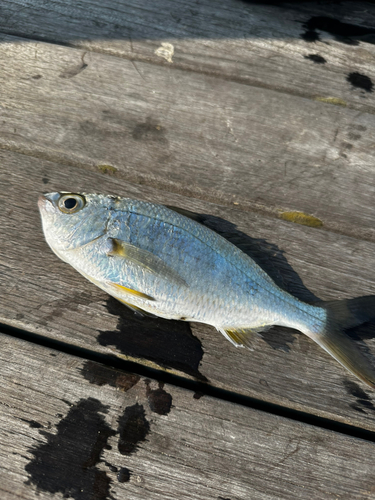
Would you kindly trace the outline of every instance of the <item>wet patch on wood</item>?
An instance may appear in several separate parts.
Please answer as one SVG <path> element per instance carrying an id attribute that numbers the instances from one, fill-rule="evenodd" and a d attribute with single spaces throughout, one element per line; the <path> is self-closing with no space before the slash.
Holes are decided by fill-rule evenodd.
<path id="1" fill-rule="evenodd" d="M 150 425 L 146 418 L 144 407 L 137 403 L 124 409 L 124 414 L 120 416 L 118 420 L 118 430 L 120 435 L 118 445 L 119 452 L 124 455 L 130 455 L 136 451 L 140 442 L 144 442 L 150 430 Z"/>
<path id="2" fill-rule="evenodd" d="M 151 381 L 148 379 L 145 380 L 146 388 L 146 393 L 148 400 L 149 406 L 152 412 L 157 413 L 161 415 L 166 415 L 170 412 L 172 405 L 172 396 L 163 389 L 164 385 L 162 382 L 159 382 L 159 389 L 151 389 L 150 385 Z"/>
<path id="3" fill-rule="evenodd" d="M 305 55 L 304 58 L 313 62 L 317 64 L 324 64 L 327 62 L 325 58 L 317 54 L 308 54 L 310 55 Z"/>
<path id="4" fill-rule="evenodd" d="M 372 81 L 369 77 L 358 72 L 351 72 L 353 73 L 349 73 L 347 77 L 347 81 L 355 88 L 357 88 L 363 90 L 372 94 L 374 86 Z"/>
<path id="5" fill-rule="evenodd" d="M 71 407 L 67 415 L 58 423 L 56 435 L 42 430 L 40 433 L 47 441 L 28 450 L 34 457 L 25 468 L 29 476 L 28 484 L 34 484 L 38 490 L 54 494 L 61 493 L 64 497 L 76 500 L 104 500 L 111 498 L 109 489 L 111 481 L 106 472 L 99 470 L 96 466 L 100 460 L 100 456 L 108 441 L 115 433 L 105 421 L 103 414 L 107 413 L 109 408 L 96 399 L 82 399 Z M 84 427 L 85 432 L 81 432 Z"/>
<path id="6" fill-rule="evenodd" d="M 350 45 L 358 45 L 362 37 L 366 37 L 366 42 L 374 44 L 375 40 L 371 35 L 375 35 L 375 29 L 342 22 L 332 17 L 320 16 L 313 16 L 303 25 L 306 31 L 302 34 L 302 38 L 306 41 L 313 42 L 320 40 L 318 31 L 323 31 L 332 35 L 338 41 Z"/>
<path id="7" fill-rule="evenodd" d="M 118 473 L 117 478 L 120 483 L 129 482 L 131 474 L 129 469 L 128 469 L 124 467 L 120 469 L 120 470 Z"/>
<path id="8" fill-rule="evenodd" d="M 140 379 L 139 375 L 123 372 L 113 368 L 107 367 L 95 362 L 90 361 L 86 361 L 83 366 L 81 372 L 85 379 L 89 381 L 91 384 L 95 384 L 101 386 L 106 384 L 126 392 L 127 391 L 137 384 Z"/>

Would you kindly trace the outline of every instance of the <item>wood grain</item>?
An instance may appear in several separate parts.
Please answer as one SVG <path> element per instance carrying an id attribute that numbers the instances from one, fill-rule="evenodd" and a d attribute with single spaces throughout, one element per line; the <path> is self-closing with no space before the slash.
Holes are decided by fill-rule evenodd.
<path id="1" fill-rule="evenodd" d="M 0 276 L 0 319 L 1 323 L 87 349 L 129 359 L 148 366 L 161 367 L 185 377 L 205 380 L 211 385 L 280 405 L 369 429 L 374 430 L 375 395 L 347 373 L 321 349 L 300 333 L 286 329 L 276 329 L 258 338 L 253 352 L 235 348 L 211 327 L 191 325 L 193 337 L 186 323 L 150 319 L 141 320 L 123 306 L 80 277 L 74 270 L 56 258 L 44 242 L 36 201 L 41 192 L 58 190 L 92 192 L 106 192 L 178 206 L 205 214 L 205 223 L 248 247 L 249 253 L 257 259 L 254 247 L 266 256 L 263 266 L 285 288 L 303 300 L 344 298 L 374 293 L 374 244 L 324 231 L 191 199 L 123 181 L 112 176 L 2 151 L 0 157 L 3 167 L 0 173 L 0 202 L 3 209 L 1 213 Z M 374 353 L 374 325 L 360 328 L 357 333 Z"/>
<path id="2" fill-rule="evenodd" d="M 373 157 L 373 141 L 374 115 L 250 86 L 209 76 L 146 63 L 130 61 L 95 53 L 43 43 L 28 43 L 8 37 L 0 56 L 0 74 L 2 119 L 0 123 L 0 147 L 67 164 L 109 168 L 128 181 L 143 183 L 191 197 L 279 216 L 282 212 L 299 211 L 316 216 L 325 228 L 375 241 L 373 191 L 374 180 Z"/>
<path id="3" fill-rule="evenodd" d="M 48 499 L 62 496 L 82 500 L 118 498 L 146 499 L 227 499 L 246 500 L 256 498 L 261 500 L 338 498 L 363 500 L 374 498 L 374 444 L 208 397 L 196 399 L 191 392 L 140 377 L 34 345 L 0 334 L 0 382 L 2 387 L 0 421 L 0 492 L 5 499 Z"/>
<path id="4" fill-rule="evenodd" d="M 171 0 L 146 0 L 142 2 L 111 0 L 104 3 L 92 0 L 69 4 L 55 1 L 47 4 L 41 0 L 28 1 L 18 0 L 13 2 L 3 2 L 0 30 L 5 33 L 31 39 L 57 42 L 133 60 L 164 64 L 185 70 L 211 74 L 263 88 L 271 88 L 283 93 L 304 96 L 311 99 L 322 98 L 363 111 L 374 110 L 374 101 L 372 93 L 348 83 L 348 75 L 355 72 L 374 80 L 375 74 L 373 66 L 375 8 L 367 2 L 346 2 L 336 3 L 302 2 L 289 4 L 284 2 L 282 6 L 247 3 L 235 0 L 203 0 L 198 3 L 193 0 L 178 2 Z M 163 43 L 173 44 L 174 52 L 171 62 L 156 53 Z"/>

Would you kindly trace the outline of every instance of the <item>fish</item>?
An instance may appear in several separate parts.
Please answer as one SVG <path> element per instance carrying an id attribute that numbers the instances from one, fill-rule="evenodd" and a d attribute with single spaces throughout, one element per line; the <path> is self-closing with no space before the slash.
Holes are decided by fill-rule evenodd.
<path id="1" fill-rule="evenodd" d="M 137 313 L 149 316 L 208 324 L 215 328 L 236 347 L 252 348 L 254 336 L 274 325 L 284 326 L 298 330 L 313 340 L 356 377 L 370 387 L 375 389 L 375 370 L 372 364 L 347 334 L 346 330 L 375 318 L 375 295 L 312 304 L 302 301 L 278 287 L 268 274 L 250 257 L 229 241 L 200 222 L 196 214 L 184 209 L 112 195 L 62 192 L 53 192 L 39 196 L 38 202 L 45 239 L 54 253 L 90 281 Z"/>

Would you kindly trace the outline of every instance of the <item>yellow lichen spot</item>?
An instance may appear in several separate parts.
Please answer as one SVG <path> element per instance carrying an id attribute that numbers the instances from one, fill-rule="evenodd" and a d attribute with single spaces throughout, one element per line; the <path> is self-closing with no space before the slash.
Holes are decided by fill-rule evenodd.
<path id="1" fill-rule="evenodd" d="M 117 168 L 114 167 L 110 165 L 98 165 L 97 167 L 103 174 L 112 175 L 117 172 Z"/>
<path id="2" fill-rule="evenodd" d="M 330 97 L 321 97 L 317 96 L 319 97 L 315 97 L 315 100 L 321 102 L 332 104 L 345 107 L 347 106 L 347 102 L 340 98 Z"/>
<path id="3" fill-rule="evenodd" d="M 288 211 L 286 212 L 282 212 L 278 215 L 281 219 L 299 224 L 317 228 L 323 226 L 323 222 L 318 218 L 314 216 L 306 214 L 302 212 L 294 211 Z"/>

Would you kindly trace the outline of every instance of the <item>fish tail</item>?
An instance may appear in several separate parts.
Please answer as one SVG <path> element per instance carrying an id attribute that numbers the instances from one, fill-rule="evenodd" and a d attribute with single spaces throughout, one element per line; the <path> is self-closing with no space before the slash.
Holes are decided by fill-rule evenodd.
<path id="1" fill-rule="evenodd" d="M 366 356 L 362 353 L 354 342 L 349 336 L 345 334 L 344 330 L 362 324 L 375 318 L 375 296 L 365 296 L 352 299 L 324 302 L 318 305 L 326 310 L 327 314 L 325 326 L 321 332 L 317 333 L 309 333 L 309 336 L 354 375 L 369 386 L 375 389 L 375 369 Z"/>

